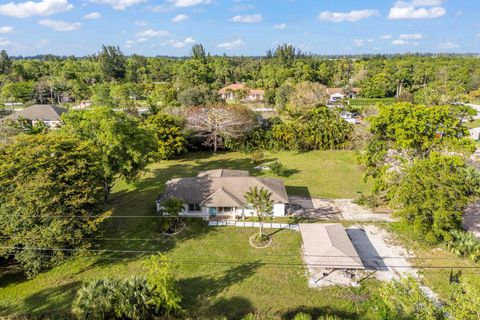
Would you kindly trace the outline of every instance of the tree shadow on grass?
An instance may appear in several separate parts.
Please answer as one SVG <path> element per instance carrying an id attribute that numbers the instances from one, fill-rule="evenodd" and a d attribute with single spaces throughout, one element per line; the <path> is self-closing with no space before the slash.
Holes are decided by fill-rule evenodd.
<path id="1" fill-rule="evenodd" d="M 24 304 L 22 308 L 24 311 L 26 319 L 67 319 L 71 318 L 70 314 L 71 304 L 73 301 L 77 291 L 82 283 L 78 282 L 71 282 L 63 285 L 45 289 L 31 295 L 25 299 Z"/>
<path id="2" fill-rule="evenodd" d="M 225 316 L 229 318 L 241 318 L 253 310 L 250 301 L 240 297 L 235 297 L 228 299 L 221 298 L 212 304 L 212 300 L 222 291 L 235 284 L 243 281 L 254 274 L 256 269 L 261 265 L 259 261 L 248 263 L 233 267 L 225 271 L 221 277 L 196 277 L 184 279 L 178 282 L 184 301 L 185 308 L 194 312 L 193 317 L 206 317 L 208 318 Z"/>
<path id="3" fill-rule="evenodd" d="M 343 320 L 354 320 L 359 319 L 359 315 L 355 313 L 350 312 L 342 311 L 329 307 L 308 307 L 300 306 L 300 307 L 286 311 L 281 315 L 281 319 L 288 320 L 294 319 L 295 315 L 299 313 L 305 313 L 311 315 L 312 319 L 316 319 L 322 316 L 332 316 L 334 315 L 338 317 Z"/>

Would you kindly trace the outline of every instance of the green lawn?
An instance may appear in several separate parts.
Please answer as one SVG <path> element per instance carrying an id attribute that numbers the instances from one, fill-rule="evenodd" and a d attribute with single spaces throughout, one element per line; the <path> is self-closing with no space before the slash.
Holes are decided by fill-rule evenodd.
<path id="1" fill-rule="evenodd" d="M 264 172 L 254 169 L 259 163 L 254 164 L 248 154 L 236 152 L 220 153 L 214 156 L 209 153 L 198 152 L 189 154 L 180 160 L 163 161 L 151 166 L 150 171 L 139 185 L 142 189 L 145 185 L 161 190 L 165 181 L 175 177 L 196 176 L 200 171 L 221 168 L 249 170 L 252 175 L 280 178 L 284 180 L 288 193 L 295 195 L 309 195 L 330 198 L 355 198 L 359 192 L 366 192 L 370 191 L 370 185 L 362 181 L 362 169 L 357 165 L 356 154 L 352 151 L 313 151 L 308 153 L 286 152 L 266 152 L 261 164 L 267 164 L 274 161 L 279 161 L 287 167 L 288 176 L 279 177 L 271 172 Z"/>
<path id="2" fill-rule="evenodd" d="M 99 237 L 112 239 L 98 240 L 98 248 L 117 250 L 149 250 L 165 252 L 176 264 L 175 270 L 184 299 L 187 317 L 210 318 L 220 316 L 239 318 L 245 314 L 253 311 L 276 318 L 287 318 L 301 310 L 317 315 L 332 313 L 348 318 L 368 318 L 364 301 L 376 286 L 374 280 L 367 280 L 361 288 L 333 288 L 318 290 L 308 288 L 304 268 L 301 263 L 300 250 L 301 238 L 299 233 L 285 230 L 274 233 L 272 246 L 262 250 L 253 249 L 248 243 L 248 237 L 257 230 L 252 229 L 230 228 L 210 228 L 200 220 L 187 221 L 187 230 L 175 237 L 167 238 L 160 233 L 159 219 L 155 217 L 139 218 L 112 218 L 107 221 Z M 42 273 L 33 279 L 27 280 L 16 269 L 0 269 L 0 317 L 13 314 L 22 315 L 46 315 L 55 318 L 65 318 L 64 314 L 69 311 L 76 291 L 83 281 L 103 277 L 121 277 L 142 274 L 141 260 L 147 253 L 111 253 L 90 254 L 70 259 L 62 264 Z M 289 192 L 297 194 L 308 194 L 327 197 L 354 197 L 357 191 L 366 191 L 368 186 L 361 182 L 361 172 L 355 163 L 353 152 L 337 151 L 298 154 L 283 152 L 265 154 L 268 161 L 279 160 L 291 170 L 291 175 L 285 179 Z M 214 156 L 203 153 L 192 153 L 184 160 L 165 161 L 152 165 L 150 171 L 135 186 L 119 183 L 114 190 L 111 202 L 114 217 L 154 215 L 155 211 L 154 200 L 167 180 L 174 177 L 195 175 L 198 171 L 215 168 L 233 168 L 250 170 L 254 167 L 248 155 L 237 153 L 225 153 Z M 138 241 L 134 239 L 152 239 Z"/>

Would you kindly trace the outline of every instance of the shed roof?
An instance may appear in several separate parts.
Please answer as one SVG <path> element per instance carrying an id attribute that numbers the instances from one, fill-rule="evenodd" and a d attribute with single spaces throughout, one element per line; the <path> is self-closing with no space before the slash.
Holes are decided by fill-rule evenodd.
<path id="1" fill-rule="evenodd" d="M 364 266 L 357 252 L 344 228 L 342 224 L 315 224 L 300 224 L 299 226 L 303 241 L 305 252 L 305 260 L 307 265 L 336 269 L 364 269 Z"/>

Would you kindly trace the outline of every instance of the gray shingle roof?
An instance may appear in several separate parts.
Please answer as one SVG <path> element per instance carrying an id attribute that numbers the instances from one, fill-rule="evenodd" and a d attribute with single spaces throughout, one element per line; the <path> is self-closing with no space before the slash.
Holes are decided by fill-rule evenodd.
<path id="1" fill-rule="evenodd" d="M 288 198 L 283 181 L 277 179 L 246 176 L 228 176 L 212 177 L 208 175 L 204 175 L 197 177 L 190 177 L 177 179 L 173 179 L 167 182 L 165 192 L 157 198 L 158 202 L 170 197 L 174 197 L 182 199 L 189 204 L 203 204 L 209 206 L 237 206 L 240 204 L 247 204 L 244 195 L 251 187 L 266 188 L 272 193 L 271 199 L 276 203 L 288 203 Z"/>
<path id="2" fill-rule="evenodd" d="M 215 169 L 213 170 L 203 171 L 198 174 L 197 177 L 212 177 L 210 178 L 219 177 L 239 177 L 243 176 L 244 177 L 249 176 L 249 172 L 247 171 L 241 170 L 221 169 Z"/>
<path id="3" fill-rule="evenodd" d="M 49 105 L 33 105 L 28 107 L 21 111 L 16 112 L 4 118 L 7 119 L 16 120 L 20 117 L 30 120 L 55 121 L 60 121 L 60 116 L 68 110 L 58 107 Z"/>
<path id="4" fill-rule="evenodd" d="M 320 268 L 349 269 L 364 269 L 364 266 L 358 254 L 342 224 L 313 224 L 300 224 L 299 226 L 303 241 L 305 252 L 305 259 L 307 265 L 316 266 Z"/>

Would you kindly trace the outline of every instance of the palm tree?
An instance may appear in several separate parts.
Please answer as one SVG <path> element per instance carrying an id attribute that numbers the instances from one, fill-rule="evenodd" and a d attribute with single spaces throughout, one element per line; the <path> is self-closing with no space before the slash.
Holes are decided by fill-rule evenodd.
<path id="1" fill-rule="evenodd" d="M 173 232 L 175 231 L 175 227 L 177 222 L 178 222 L 180 211 L 181 213 L 184 209 L 184 201 L 181 199 L 175 198 L 174 196 L 163 201 L 162 202 L 161 204 L 163 208 L 163 211 L 167 213 L 171 217 L 169 225 L 169 230 Z"/>
<path id="2" fill-rule="evenodd" d="M 260 225 L 259 234 L 260 240 L 263 236 L 263 218 L 272 214 L 273 208 L 273 202 L 271 199 L 272 193 L 264 188 L 258 189 L 256 185 L 255 187 L 251 188 L 245 194 L 245 198 L 251 207 L 256 211 Z"/>

